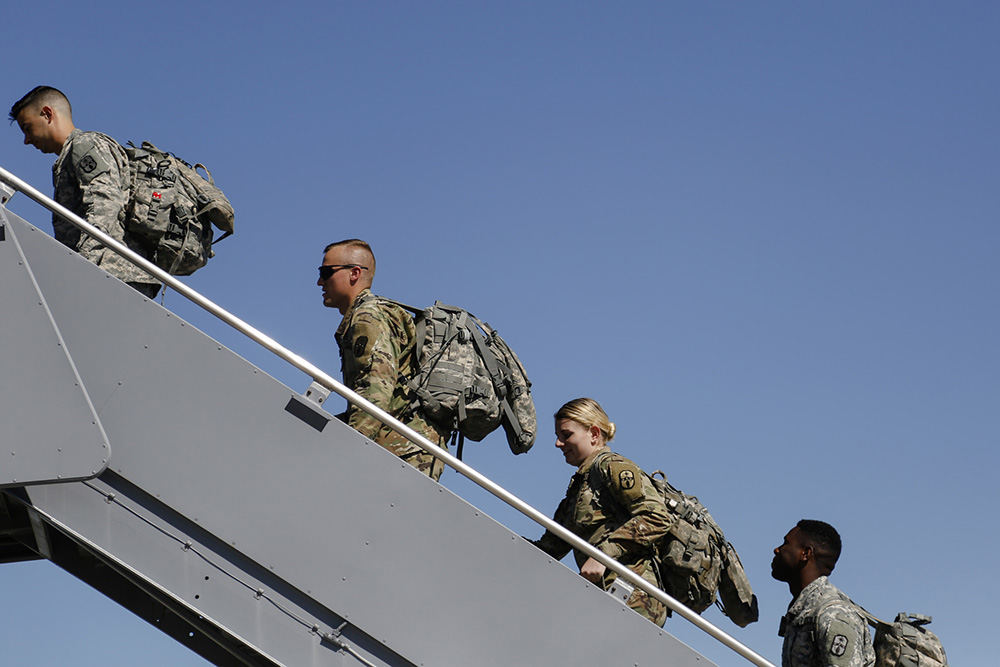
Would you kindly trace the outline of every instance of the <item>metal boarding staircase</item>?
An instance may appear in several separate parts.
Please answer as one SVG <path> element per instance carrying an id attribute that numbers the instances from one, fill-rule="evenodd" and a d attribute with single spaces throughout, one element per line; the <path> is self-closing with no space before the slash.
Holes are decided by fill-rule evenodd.
<path id="1" fill-rule="evenodd" d="M 428 449 L 431 444 L 315 367 L 100 232 L 2 168 L 0 180 L 51 209 L 315 379 L 304 395 L 293 391 L 171 313 L 109 275 L 0 205 L 0 402 L 6 414 L 0 428 L 0 562 L 48 558 L 212 662 L 221 665 L 648 665 L 705 666 L 709 661 L 449 491 L 324 412 L 322 402 L 331 389 Z M 620 580 L 643 589 L 754 664 L 771 667 L 769 662 L 446 452 L 434 450 L 449 466 L 620 574 Z"/>

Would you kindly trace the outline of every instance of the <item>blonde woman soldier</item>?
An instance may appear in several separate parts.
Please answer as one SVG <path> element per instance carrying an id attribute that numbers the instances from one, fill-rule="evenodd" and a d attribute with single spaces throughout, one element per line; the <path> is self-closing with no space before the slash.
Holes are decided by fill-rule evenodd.
<path id="1" fill-rule="evenodd" d="M 631 460 L 611 451 L 607 444 L 614 436 L 616 428 L 599 404 L 591 398 L 577 398 L 563 405 L 555 415 L 556 448 L 562 452 L 567 463 L 578 468 L 552 519 L 655 585 L 659 586 L 652 557 L 654 544 L 666 534 L 671 521 L 661 500 L 649 480 Z M 659 626 L 663 626 L 668 611 L 663 604 L 637 589 L 628 600 L 628 606 Z M 617 576 L 594 559 L 575 550 L 575 558 L 582 577 L 607 589 Z M 561 559 L 570 551 L 569 545 L 549 531 L 532 543 L 554 558 Z"/>

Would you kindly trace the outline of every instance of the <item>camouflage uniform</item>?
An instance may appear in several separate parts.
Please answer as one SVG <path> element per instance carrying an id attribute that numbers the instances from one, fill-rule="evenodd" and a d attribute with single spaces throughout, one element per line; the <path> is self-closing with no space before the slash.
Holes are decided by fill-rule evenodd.
<path id="1" fill-rule="evenodd" d="M 782 667 L 872 667 L 875 663 L 874 650 L 866 621 L 848 597 L 831 584 L 826 576 L 821 576 L 805 587 L 789 606 L 788 613 L 782 618 L 779 635 L 784 637 L 782 652 Z"/>
<path id="2" fill-rule="evenodd" d="M 117 142 L 103 134 L 74 129 L 65 142 L 53 168 L 54 199 L 67 208 L 147 259 L 151 254 L 125 233 L 124 221 L 130 186 L 130 175 L 127 157 L 124 150 Z M 114 276 L 138 289 L 159 287 L 159 283 L 155 278 L 110 250 L 72 224 L 53 214 L 53 226 L 55 238 Z"/>
<path id="3" fill-rule="evenodd" d="M 422 417 L 411 410 L 411 393 L 406 383 L 413 373 L 415 334 L 413 318 L 401 308 L 378 297 L 365 288 L 355 299 L 345 314 L 335 336 L 339 346 L 344 380 L 348 387 L 442 448 L 446 448 L 447 433 L 442 434 Z M 362 410 L 351 406 L 347 411 L 345 420 L 351 427 L 437 481 L 445 468 L 443 463 Z"/>
<path id="4" fill-rule="evenodd" d="M 587 458 L 572 477 L 566 495 L 557 508 L 553 520 L 656 586 L 660 586 L 652 557 L 653 545 L 666 534 L 672 521 L 660 497 L 650 481 L 634 463 L 605 446 Z M 663 627 L 667 614 L 667 607 L 637 588 L 628 601 L 628 606 L 658 625 Z M 554 558 L 561 559 L 570 551 L 570 546 L 554 534 L 547 530 L 544 535 L 533 543 Z M 618 575 L 608 570 L 601 583 L 606 590 Z M 577 566 L 581 567 L 589 556 L 574 550 Z"/>

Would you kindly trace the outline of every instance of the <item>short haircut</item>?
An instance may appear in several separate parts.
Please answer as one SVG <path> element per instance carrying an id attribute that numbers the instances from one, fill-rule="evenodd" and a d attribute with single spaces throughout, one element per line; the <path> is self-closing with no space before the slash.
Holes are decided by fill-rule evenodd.
<path id="1" fill-rule="evenodd" d="M 49 86 L 41 86 L 37 86 L 25 95 L 12 106 L 9 115 L 10 121 L 14 122 L 24 109 L 32 106 L 49 104 L 51 106 L 55 104 L 64 104 L 72 117 L 72 108 L 66 95 L 57 89 Z"/>
<path id="2" fill-rule="evenodd" d="M 362 248 L 374 256 L 372 249 L 368 243 L 360 239 L 346 239 L 328 244 L 324 249 L 324 253 L 335 247 L 343 246 L 356 247 Z"/>
<path id="3" fill-rule="evenodd" d="M 841 537 L 834 527 L 827 523 L 816 520 L 803 519 L 798 522 L 797 527 L 805 544 L 812 547 L 818 565 L 828 574 L 832 572 L 841 553 L 842 547 Z"/>
<path id="4" fill-rule="evenodd" d="M 569 419 L 580 424 L 589 430 L 593 426 L 597 426 L 606 442 L 612 441 L 616 431 L 616 425 L 611 421 L 606 413 L 597 401 L 591 398 L 581 397 L 570 401 L 563 405 L 554 415 L 555 420 Z"/>
<path id="5" fill-rule="evenodd" d="M 369 244 L 361 239 L 347 239 L 328 244 L 324 249 L 324 254 L 335 247 L 345 247 L 355 249 L 355 253 L 359 250 L 368 255 L 371 259 L 371 266 L 367 267 L 369 270 L 369 284 L 375 273 L 376 263 L 374 254 Z"/>

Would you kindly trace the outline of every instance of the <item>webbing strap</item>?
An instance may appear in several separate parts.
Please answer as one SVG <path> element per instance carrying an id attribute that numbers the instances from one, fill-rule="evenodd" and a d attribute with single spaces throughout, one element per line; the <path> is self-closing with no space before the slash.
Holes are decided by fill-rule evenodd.
<path id="1" fill-rule="evenodd" d="M 402 308 L 411 312 L 417 315 L 424 312 L 424 309 L 419 309 L 399 301 L 385 297 L 377 294 L 378 298 Z"/>
<path id="2" fill-rule="evenodd" d="M 422 318 L 415 318 L 415 327 L 414 356 L 415 358 L 419 358 L 420 350 L 422 349 L 426 334 L 426 318 L 420 317 Z"/>
<path id="3" fill-rule="evenodd" d="M 464 393 L 458 397 L 458 423 L 461 424 L 466 420 L 467 414 Z"/>
<path id="4" fill-rule="evenodd" d="M 881 627 L 890 627 L 894 624 L 883 621 L 872 614 L 852 599 L 841 592 L 847 602 L 854 607 L 857 612 L 872 628 L 877 630 Z M 820 608 L 821 611 L 835 604 L 846 601 L 843 598 L 835 597 L 826 601 Z"/>
<path id="5" fill-rule="evenodd" d="M 224 239 L 233 234 L 233 232 L 231 231 L 226 231 L 220 236 L 216 239 L 214 239 L 211 243 L 211 245 L 214 245 Z"/>
<path id="6" fill-rule="evenodd" d="M 208 168 L 204 165 L 200 163 L 196 163 L 192 168 L 195 172 L 200 168 L 204 171 L 206 175 L 205 180 L 214 186 L 214 179 L 211 173 Z"/>
<path id="7" fill-rule="evenodd" d="M 503 409 L 503 417 L 520 444 L 523 432 L 521 425 L 514 412 L 513 408 L 505 397 L 500 402 Z"/>
<path id="8" fill-rule="evenodd" d="M 474 344 L 489 373 L 498 397 L 506 403 L 507 388 L 503 382 L 503 376 L 499 368 L 494 354 L 487 347 L 485 336 L 482 331 L 489 328 L 476 318 L 470 316 L 478 326 L 472 326 L 468 327 L 473 339 Z"/>

